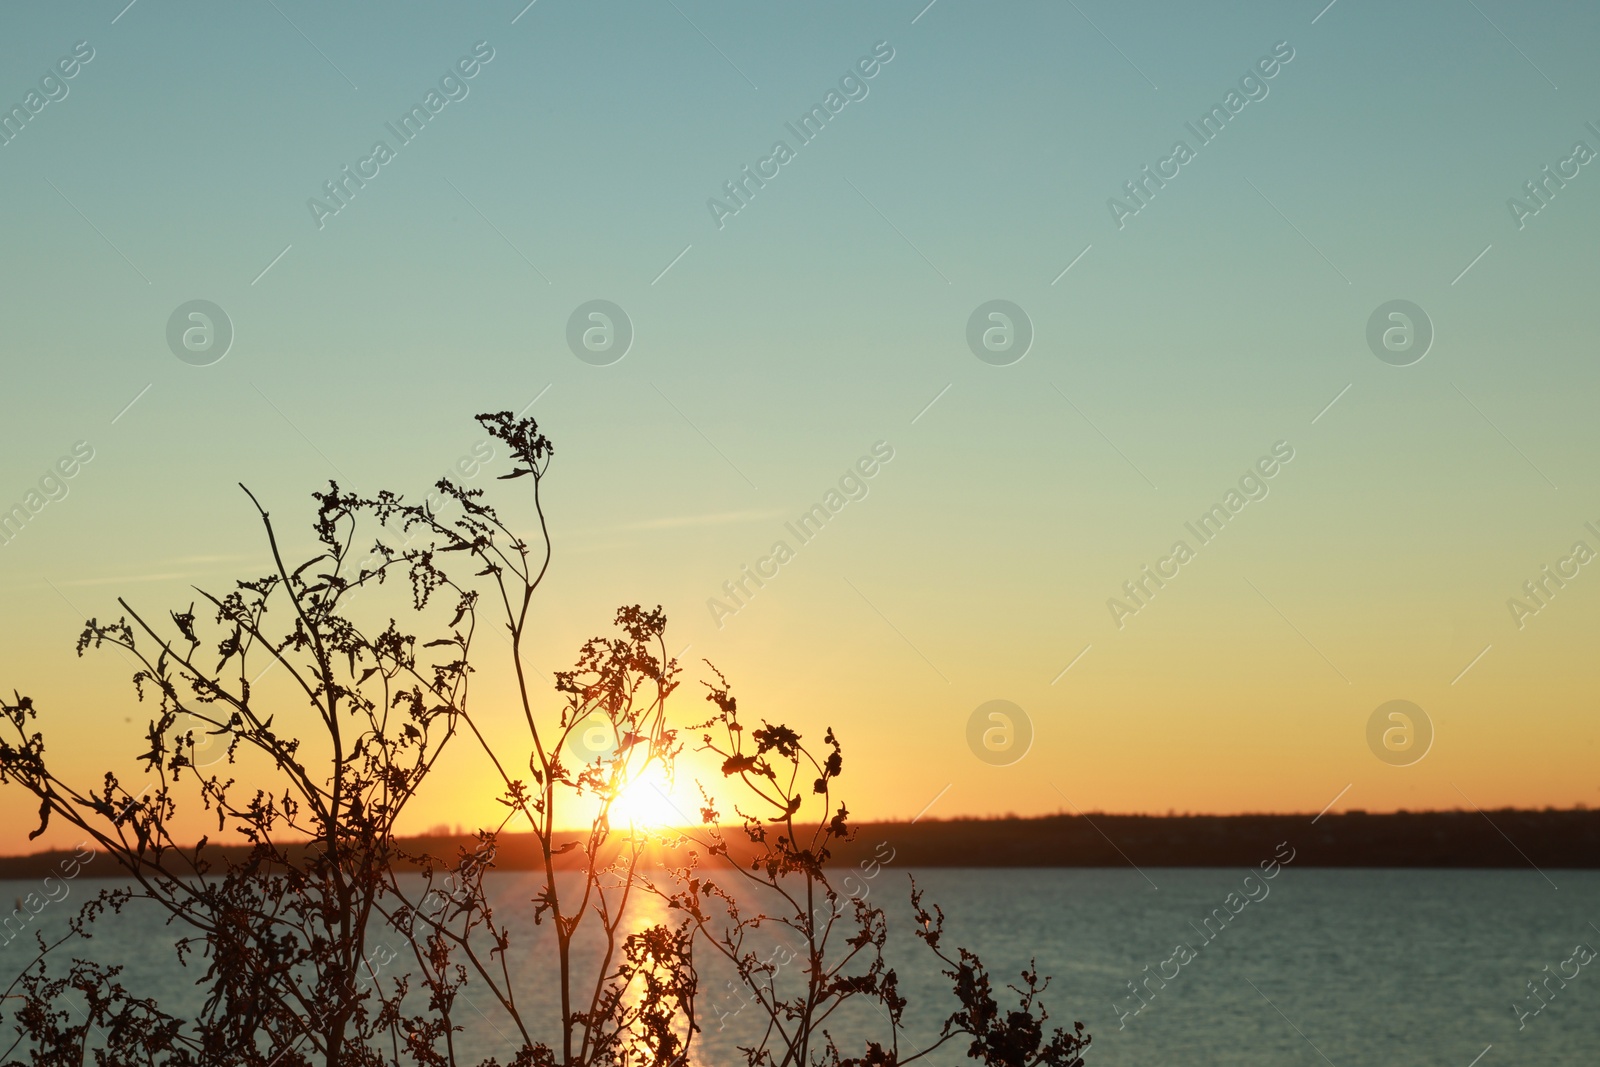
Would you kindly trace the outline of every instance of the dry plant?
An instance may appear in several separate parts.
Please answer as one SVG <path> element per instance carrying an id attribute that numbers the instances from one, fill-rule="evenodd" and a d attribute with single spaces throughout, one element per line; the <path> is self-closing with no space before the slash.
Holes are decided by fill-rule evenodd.
<path id="1" fill-rule="evenodd" d="M 730 964 L 762 1024 L 742 1054 L 750 1065 L 908 1065 L 953 1042 L 982 1064 L 1076 1066 L 1089 1042 L 1081 1027 L 1045 1036 L 1041 978 L 1026 970 L 1013 1009 L 1001 1009 L 979 958 L 943 947 L 943 914 L 912 887 L 916 932 L 951 980 L 956 1006 L 929 1047 L 902 1050 L 906 1002 L 882 952 L 890 933 L 884 911 L 836 890 L 826 868 L 832 848 L 851 835 L 844 803 L 834 800 L 844 754 L 831 730 L 819 757 L 782 723 L 746 731 L 722 674 L 708 685 L 712 716 L 675 726 L 667 711 L 681 668 L 666 652 L 663 611 L 626 606 L 615 614 L 615 635 L 590 639 L 554 683 L 560 709 L 548 712 L 526 657 L 535 596 L 551 564 L 551 545 L 540 493 L 554 450 L 534 421 L 504 412 L 477 417 L 514 460 L 507 480 L 529 479 L 537 538 L 521 537 L 476 490 L 441 480 L 439 508 L 387 493 L 319 492 L 310 553 L 291 568 L 271 517 L 252 496 L 273 562 L 270 572 L 154 620 L 122 600 L 116 622 L 88 621 L 77 650 L 112 646 L 133 663 L 136 693 L 152 704 L 139 783 L 109 772 L 92 787 L 59 778 L 48 761 L 40 711 L 26 695 L 0 702 L 0 779 L 37 800 L 41 835 L 54 819 L 77 827 L 128 876 L 97 893 L 53 939 L 35 931 L 36 953 L 3 993 L 14 1065 L 300 1066 L 459 1065 L 465 990 L 486 995 L 517 1066 L 689 1064 L 702 1026 L 697 950 Z M 494 775 L 503 817 L 454 858 L 408 853 L 395 828 L 447 746 L 459 733 L 471 738 Z M 118 967 L 62 954 L 132 907 L 156 909 L 172 928 L 177 962 L 200 972 L 202 1007 L 180 1019 L 122 980 Z M 634 783 L 674 775 L 687 738 L 720 760 L 741 826 L 725 829 L 707 791 L 698 826 L 652 830 L 613 825 L 617 802 Z M 480 623 L 502 633 L 524 735 L 513 745 L 468 701 Z M 528 937 L 494 911 L 492 871 L 505 833 L 531 833 L 538 869 L 531 916 L 549 935 Z M 829 1029 L 840 1006 L 858 999 L 875 1005 L 887 1030 L 848 1059 Z M 763 929 L 782 932 L 800 948 L 781 962 L 754 949 Z M 198 810 L 217 824 L 194 845 L 176 840 Z M 643 899 L 653 897 L 663 921 L 640 921 Z M 225 763 L 200 760 L 201 750 L 225 752 Z"/>

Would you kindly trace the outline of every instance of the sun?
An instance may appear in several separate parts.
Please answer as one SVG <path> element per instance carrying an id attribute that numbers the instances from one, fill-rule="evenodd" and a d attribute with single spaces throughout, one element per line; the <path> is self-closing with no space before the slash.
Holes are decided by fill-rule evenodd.
<path id="1" fill-rule="evenodd" d="M 686 824 L 692 821 L 672 795 L 673 784 L 657 765 L 653 766 L 627 783 L 610 806 L 612 824 L 626 823 L 639 828 L 661 828 Z"/>

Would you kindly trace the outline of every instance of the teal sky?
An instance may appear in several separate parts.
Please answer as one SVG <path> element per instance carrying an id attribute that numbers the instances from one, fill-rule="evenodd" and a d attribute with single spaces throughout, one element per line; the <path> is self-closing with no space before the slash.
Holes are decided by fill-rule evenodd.
<path id="1" fill-rule="evenodd" d="M 470 415 L 529 403 L 558 448 L 549 493 L 556 548 L 539 656 L 553 670 L 623 602 L 663 603 L 682 643 L 721 666 L 759 715 L 843 732 L 865 815 L 909 817 L 950 783 L 935 814 L 1085 810 L 1316 810 L 1349 781 L 1348 807 L 1596 803 L 1593 654 L 1600 576 L 1588 568 L 1519 631 L 1505 602 L 1599 521 L 1593 280 L 1600 165 L 1588 164 L 1520 231 L 1505 203 L 1583 140 L 1600 152 L 1600 10 L 1585 4 L 1303 2 L 1214 5 L 1127 2 L 742 5 L 733 3 L 203 4 L 119 0 L 0 11 L 0 105 L 11 107 L 82 40 L 95 55 L 0 153 L 5 309 L 0 507 L 11 507 L 80 439 L 96 455 L 0 554 L 2 684 L 58 708 L 86 776 L 124 749 L 133 700 L 120 662 L 71 655 L 79 622 L 123 594 L 157 610 L 254 571 L 262 559 L 242 480 L 287 524 L 301 521 L 323 480 L 419 492 L 483 437 Z M 1105 604 L 1280 439 L 1297 453 L 1257 501 L 1121 631 Z M 768 588 L 719 630 L 705 604 L 880 439 L 896 456 Z M 1295 58 L 1122 229 L 1106 205 L 1282 41 Z M 894 52 L 855 100 L 719 230 L 705 202 L 752 165 L 880 41 Z M 495 57 L 321 229 L 306 206 L 481 41 Z M 1428 708 L 1439 736 L 1426 761 L 1399 769 L 1373 759 L 1362 734 L 1372 708 L 1398 697 Z M 973 707 L 1003 697 L 1028 710 L 1036 747 L 1009 769 L 974 761 L 963 732 Z M 1437 332 L 1426 359 L 1405 368 L 1379 362 L 1363 338 L 1372 310 L 1395 298 L 1421 305 Z M 636 338 L 620 363 L 591 367 L 566 348 L 567 316 L 597 297 L 625 308 Z M 1036 334 L 1020 363 L 990 367 L 966 348 L 967 316 L 991 298 L 1020 304 Z M 225 359 L 195 368 L 167 350 L 167 316 L 194 298 L 221 305 L 236 331 Z"/>

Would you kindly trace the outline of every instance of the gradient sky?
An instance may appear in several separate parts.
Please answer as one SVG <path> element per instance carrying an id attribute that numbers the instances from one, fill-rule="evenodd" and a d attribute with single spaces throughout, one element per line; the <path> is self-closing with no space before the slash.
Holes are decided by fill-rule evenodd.
<path id="1" fill-rule="evenodd" d="M 471 415 L 529 403 L 558 450 L 547 488 L 556 552 L 534 658 L 548 674 L 623 603 L 663 604 L 676 640 L 729 674 L 747 714 L 843 735 L 851 809 L 869 818 L 1006 812 L 1321 810 L 1600 804 L 1596 762 L 1600 563 L 1589 565 L 1519 630 L 1506 601 L 1599 524 L 1593 247 L 1600 216 L 1600 163 L 1587 165 L 1519 230 L 1506 202 L 1600 126 L 1599 9 L 1575 2 L 1279 3 L 741 3 L 211 4 L 116 0 L 0 11 L 0 103 L 9 109 L 82 40 L 95 56 L 0 154 L 5 314 L 0 506 L 8 508 L 81 439 L 96 456 L 0 555 L 0 681 L 47 708 L 51 754 L 87 782 L 135 749 L 142 722 L 120 658 L 72 654 L 82 618 L 113 615 L 116 594 L 156 612 L 259 571 L 265 558 L 242 480 L 299 536 L 324 480 L 416 493 L 483 438 Z M 895 458 L 744 610 L 717 627 L 706 604 L 880 439 Z M 1106 605 L 1279 440 L 1296 454 L 1256 500 L 1119 631 Z M 895 54 L 824 132 L 719 230 L 706 204 L 881 41 Z M 306 204 L 482 40 L 495 58 L 320 230 Z M 1282 41 L 1295 58 L 1120 230 L 1106 204 Z M 1414 700 L 1434 722 L 1434 749 L 1414 766 L 1386 766 L 1366 746 L 1367 717 L 1389 699 Z M 1393 298 L 1420 304 L 1437 331 L 1427 358 L 1404 368 L 1378 361 L 1364 339 L 1369 314 Z M 167 350 L 166 318 L 192 298 L 222 305 L 237 331 L 226 359 L 195 368 Z M 567 316 L 595 297 L 622 305 L 637 333 L 626 359 L 597 368 L 567 350 Z M 1022 306 L 1037 335 L 1020 363 L 991 367 L 967 350 L 967 316 L 997 297 Z M 993 698 L 1021 705 L 1037 737 L 1022 761 L 994 768 L 967 750 L 967 717 Z M 479 766 L 465 748 L 442 769 L 417 824 L 489 819 Z M 6 790 L 0 851 L 23 849 L 32 805 Z M 490 670 L 474 699 L 492 708 L 501 680 Z"/>

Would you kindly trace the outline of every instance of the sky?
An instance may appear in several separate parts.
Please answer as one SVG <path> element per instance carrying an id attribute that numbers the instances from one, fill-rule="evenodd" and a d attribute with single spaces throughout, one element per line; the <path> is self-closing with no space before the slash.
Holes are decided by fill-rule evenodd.
<path id="1" fill-rule="evenodd" d="M 157 613 L 261 572 L 267 556 L 242 482 L 307 546 L 313 491 L 327 482 L 417 494 L 484 440 L 475 412 L 527 409 L 557 445 L 545 492 L 555 551 L 530 655 L 549 676 L 623 604 L 663 605 L 688 670 L 677 713 L 694 719 L 707 658 L 731 679 L 745 714 L 842 736 L 850 809 L 865 819 L 1086 812 L 1377 810 L 1597 804 L 1594 632 L 1600 616 L 1600 483 L 1595 474 L 1593 242 L 1600 217 L 1600 80 L 1591 57 L 1600 11 L 1578 3 L 1156 3 L 573 3 L 205 4 L 116 0 L 0 11 L 0 129 L 0 284 L 6 293 L 0 507 L 28 512 L 0 549 L 0 686 L 35 698 L 60 772 L 90 783 L 137 751 L 144 721 L 121 658 L 73 650 L 83 619 L 117 615 L 116 596 Z M 481 763 L 464 746 L 440 766 L 414 828 L 492 819 Z M 876 471 L 806 544 L 787 530 L 876 449 Z M 569 343 L 597 299 L 622 310 L 631 344 L 596 354 Z M 68 842 L 62 831 L 29 845 L 32 803 L 5 787 L 0 852 Z M 723 590 L 782 540 L 794 554 L 749 598 Z M 504 674 L 487 666 L 474 699 L 487 716 L 513 714 Z M 516 482 L 498 484 L 509 514 L 533 520 Z M 1226 519 L 1211 537 L 1189 528 L 1216 505 Z M 502 452 L 469 485 L 510 469 Z M 420 104 L 421 132 L 392 130 Z"/>

